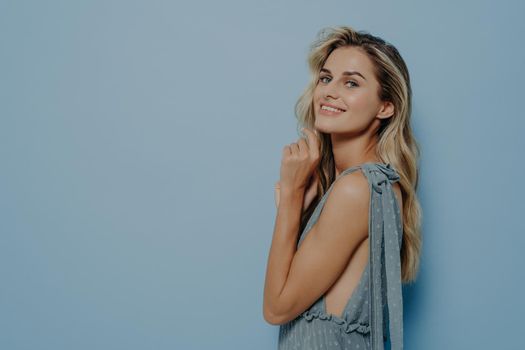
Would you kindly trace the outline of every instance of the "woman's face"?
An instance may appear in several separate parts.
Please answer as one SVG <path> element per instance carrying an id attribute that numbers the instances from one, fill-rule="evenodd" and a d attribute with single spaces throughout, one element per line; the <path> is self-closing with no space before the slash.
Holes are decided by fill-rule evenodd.
<path id="1" fill-rule="evenodd" d="M 341 47 L 334 50 L 329 56 L 320 72 L 318 81 L 314 91 L 315 129 L 330 134 L 334 133 L 359 134 L 371 128 L 379 127 L 380 122 L 379 118 L 387 118 L 394 112 L 391 103 L 387 110 L 383 109 L 384 105 L 378 98 L 379 84 L 373 74 L 373 66 L 371 61 L 365 53 L 356 47 Z M 337 111 L 321 109 L 323 105 L 337 107 Z"/>

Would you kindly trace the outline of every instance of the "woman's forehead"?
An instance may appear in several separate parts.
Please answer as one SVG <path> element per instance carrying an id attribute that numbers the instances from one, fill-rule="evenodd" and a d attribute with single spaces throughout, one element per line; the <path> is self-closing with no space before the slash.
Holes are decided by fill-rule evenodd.
<path id="1" fill-rule="evenodd" d="M 329 70 L 333 74 L 339 75 L 346 71 L 357 71 L 364 75 L 366 80 L 372 71 L 372 63 L 367 54 L 360 49 L 355 47 L 342 47 L 334 50 L 329 56 L 322 67 Z"/>

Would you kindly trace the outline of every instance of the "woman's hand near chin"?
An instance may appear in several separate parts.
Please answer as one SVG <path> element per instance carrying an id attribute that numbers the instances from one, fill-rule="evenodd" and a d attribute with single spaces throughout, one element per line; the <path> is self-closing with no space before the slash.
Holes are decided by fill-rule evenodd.
<path id="1" fill-rule="evenodd" d="M 315 170 L 318 164 L 320 158 L 319 153 L 319 143 L 317 135 L 308 128 L 304 128 L 307 138 L 300 138 L 297 142 L 284 146 L 281 163 L 280 180 L 275 183 L 275 204 L 278 209 L 282 191 L 294 192 L 297 191 L 303 191 L 304 196 L 303 203 L 303 210 L 306 210 L 317 194 L 318 180 L 317 172 Z"/>

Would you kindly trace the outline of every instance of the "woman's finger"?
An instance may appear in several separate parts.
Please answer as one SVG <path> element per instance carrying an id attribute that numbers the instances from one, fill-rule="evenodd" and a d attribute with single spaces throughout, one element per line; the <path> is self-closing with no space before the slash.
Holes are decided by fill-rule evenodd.
<path id="1" fill-rule="evenodd" d="M 305 127 L 303 130 L 306 134 L 308 141 L 309 150 L 312 155 L 316 157 L 319 155 L 319 143 L 317 135 L 311 130 L 310 129 Z"/>
<path id="2" fill-rule="evenodd" d="M 298 144 L 298 148 L 300 153 L 308 153 L 309 149 L 307 142 L 305 138 L 301 137 L 298 141 L 297 144 Z"/>
<path id="3" fill-rule="evenodd" d="M 285 144 L 282 150 L 282 157 L 285 158 L 291 155 L 291 151 L 290 146 L 288 143 L 286 146 Z"/>
<path id="4" fill-rule="evenodd" d="M 299 145 L 298 147 L 297 143 L 291 143 L 290 145 L 291 153 L 294 155 L 298 153 L 299 151 Z"/>

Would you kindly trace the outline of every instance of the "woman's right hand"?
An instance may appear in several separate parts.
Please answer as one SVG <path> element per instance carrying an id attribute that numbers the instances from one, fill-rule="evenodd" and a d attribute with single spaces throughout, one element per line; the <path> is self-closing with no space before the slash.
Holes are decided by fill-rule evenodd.
<path id="1" fill-rule="evenodd" d="M 303 203 L 303 212 L 307 209 L 317 194 L 318 180 L 317 172 L 314 172 L 309 181 L 309 184 L 305 193 Z M 275 203 L 277 209 L 279 206 L 280 194 L 280 181 L 275 182 Z"/>
<path id="2" fill-rule="evenodd" d="M 298 190 L 304 191 L 303 206 L 303 211 L 307 209 L 310 204 L 317 194 L 318 180 L 317 174 L 315 170 L 319 161 L 319 136 L 315 129 L 303 128 L 304 133 L 306 134 L 306 138 L 300 138 L 298 142 L 285 147 L 283 151 L 283 158 L 281 162 L 281 179 L 275 183 L 275 204 L 277 208 L 279 207 L 281 184 L 284 175 L 288 179 L 292 179 L 291 183 L 300 181 L 301 176 L 307 175 L 303 185 L 297 187 Z"/>

